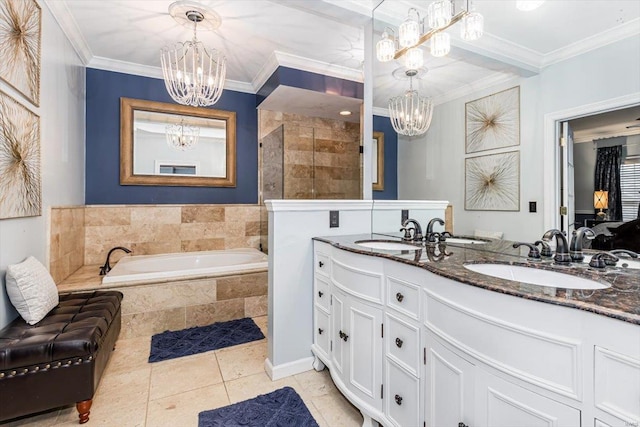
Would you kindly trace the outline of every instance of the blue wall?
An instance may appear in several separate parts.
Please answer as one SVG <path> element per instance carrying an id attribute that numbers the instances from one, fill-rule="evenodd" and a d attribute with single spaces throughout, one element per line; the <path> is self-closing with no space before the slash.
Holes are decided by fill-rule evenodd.
<path id="1" fill-rule="evenodd" d="M 397 145 L 398 137 L 388 117 L 378 116 L 373 116 L 373 131 L 384 133 L 384 191 L 373 191 L 373 199 L 380 199 L 395 200 L 398 198 L 397 193 Z"/>
<path id="2" fill-rule="evenodd" d="M 157 186 L 123 186 L 119 185 L 120 161 L 120 98 L 125 97 L 172 103 L 162 80 L 94 69 L 86 69 L 86 175 L 85 196 L 86 204 L 178 204 L 215 203 L 226 204 L 241 203 L 256 204 L 258 199 L 258 149 L 256 95 L 224 90 L 221 98 L 212 108 L 236 112 L 237 140 L 236 188 L 181 187 Z"/>

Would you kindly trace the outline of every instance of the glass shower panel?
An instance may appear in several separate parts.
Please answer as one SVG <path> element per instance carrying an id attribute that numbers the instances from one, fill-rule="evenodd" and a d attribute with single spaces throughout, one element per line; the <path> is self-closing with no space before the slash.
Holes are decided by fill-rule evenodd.
<path id="1" fill-rule="evenodd" d="M 281 125 L 261 139 L 262 186 L 261 193 L 262 193 L 260 214 L 261 216 L 261 240 L 260 247 L 263 252 L 268 253 L 268 214 L 264 202 L 265 200 L 280 199 L 284 199 L 284 126 Z"/>
<path id="2" fill-rule="evenodd" d="M 313 149 L 314 161 L 314 180 L 313 184 L 315 199 L 361 199 L 360 138 L 360 123 L 342 122 L 334 122 L 333 126 L 329 128 L 316 129 L 314 133 L 314 145 Z"/>
<path id="3" fill-rule="evenodd" d="M 316 198 L 314 192 L 314 138 L 315 130 L 313 127 L 294 122 L 285 125 L 284 134 L 284 199 L 311 199 Z"/>

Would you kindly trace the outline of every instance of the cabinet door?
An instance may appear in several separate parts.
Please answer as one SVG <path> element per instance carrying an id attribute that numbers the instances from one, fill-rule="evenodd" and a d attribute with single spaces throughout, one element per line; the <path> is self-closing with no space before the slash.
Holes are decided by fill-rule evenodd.
<path id="1" fill-rule="evenodd" d="M 426 335 L 424 340 L 427 344 L 427 357 L 425 389 L 425 416 L 428 427 L 457 426 L 461 423 L 475 427 L 475 418 L 474 409 L 475 401 L 474 397 L 475 366 L 446 348 L 433 338 Z"/>
<path id="2" fill-rule="evenodd" d="M 476 390 L 476 426 L 497 427 L 512 427 L 516 426 L 539 427 L 580 427 L 581 421 L 581 415 L 579 410 L 540 395 L 482 370 L 478 369 L 475 376 Z"/>
<path id="3" fill-rule="evenodd" d="M 331 332 L 330 339 L 332 342 L 331 356 L 333 365 L 335 369 L 344 380 L 345 368 L 348 361 L 348 355 L 349 345 L 343 339 L 344 333 L 348 330 L 347 319 L 347 295 L 337 287 L 333 287 L 331 307 Z"/>
<path id="4" fill-rule="evenodd" d="M 350 297 L 348 309 L 348 326 L 346 332 L 347 337 L 342 340 L 349 345 L 349 373 L 348 386 L 355 395 L 375 408 L 381 411 L 382 407 L 381 385 L 382 381 L 382 354 L 383 350 L 381 332 L 382 334 L 382 309 L 371 306 L 354 297 Z"/>
<path id="5" fill-rule="evenodd" d="M 314 342 L 325 358 L 327 358 L 330 352 L 330 334 L 331 336 L 329 315 L 322 309 L 316 306 L 314 309 Z"/>

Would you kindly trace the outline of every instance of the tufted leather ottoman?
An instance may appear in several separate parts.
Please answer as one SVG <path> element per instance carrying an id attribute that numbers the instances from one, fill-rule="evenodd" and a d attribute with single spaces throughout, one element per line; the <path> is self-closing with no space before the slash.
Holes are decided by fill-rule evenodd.
<path id="1" fill-rule="evenodd" d="M 120 305 L 123 295 L 116 291 L 94 291 L 96 292 L 61 295 L 59 305 L 37 324 L 29 325 L 20 316 L 0 331 L 0 421 L 75 403 L 78 411 L 81 424 L 88 421 L 93 396 L 122 326 Z"/>

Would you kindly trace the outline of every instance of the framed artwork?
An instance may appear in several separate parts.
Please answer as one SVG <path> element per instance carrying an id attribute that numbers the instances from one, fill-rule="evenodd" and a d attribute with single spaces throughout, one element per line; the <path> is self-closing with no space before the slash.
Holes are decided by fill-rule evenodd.
<path id="1" fill-rule="evenodd" d="M 519 181 L 520 159 L 519 151 L 465 158 L 465 210 L 500 211 L 519 211 L 519 195 L 520 185 Z"/>
<path id="2" fill-rule="evenodd" d="M 520 90 L 518 86 L 469 102 L 465 104 L 465 121 L 466 125 L 465 142 L 467 154 L 500 148 L 520 145 L 520 131 L 519 127 L 520 115 Z"/>
<path id="3" fill-rule="evenodd" d="M 372 178 L 373 190 L 380 191 L 384 190 L 384 132 L 373 132 L 372 149 Z"/>
<path id="4" fill-rule="evenodd" d="M 8 95 L 0 92 L 0 219 L 41 215 L 42 194 L 41 189 L 40 144 L 40 118 Z"/>
<path id="5" fill-rule="evenodd" d="M 17 90 L 35 105 L 39 107 L 40 93 L 41 45 L 41 8 L 35 0 L 0 0 L 0 59 L 0 78 Z"/>

